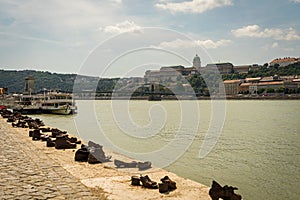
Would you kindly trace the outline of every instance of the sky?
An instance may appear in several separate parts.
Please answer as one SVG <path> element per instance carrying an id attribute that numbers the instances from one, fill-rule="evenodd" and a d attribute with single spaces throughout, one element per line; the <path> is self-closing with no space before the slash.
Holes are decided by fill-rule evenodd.
<path id="1" fill-rule="evenodd" d="M 62 73 L 73 73 L 104 77 L 143 76 L 146 69 L 158 69 L 162 66 L 177 65 L 191 66 L 192 60 L 197 53 L 200 57 L 203 66 L 209 63 L 230 62 L 236 65 L 263 64 L 281 57 L 300 57 L 300 0 L 63 0 L 0 0 L 0 69 L 13 70 L 22 70 L 29 69 Z"/>

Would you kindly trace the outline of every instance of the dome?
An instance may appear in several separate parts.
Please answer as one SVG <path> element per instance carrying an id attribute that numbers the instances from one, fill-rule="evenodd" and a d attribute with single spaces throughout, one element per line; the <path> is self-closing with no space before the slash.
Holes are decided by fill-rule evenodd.
<path id="1" fill-rule="evenodd" d="M 200 68 L 201 66 L 201 62 L 200 58 L 196 53 L 196 55 L 193 60 L 193 67 Z"/>

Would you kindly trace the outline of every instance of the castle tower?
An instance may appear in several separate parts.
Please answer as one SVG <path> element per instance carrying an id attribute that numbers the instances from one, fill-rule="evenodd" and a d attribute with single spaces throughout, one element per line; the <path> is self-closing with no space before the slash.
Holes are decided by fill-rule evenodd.
<path id="1" fill-rule="evenodd" d="M 196 53 L 196 55 L 193 60 L 193 67 L 196 67 L 194 68 L 199 69 L 201 66 L 201 62 L 200 58 Z"/>
<path id="2" fill-rule="evenodd" d="M 25 79 L 25 84 L 24 93 L 30 94 L 34 93 L 34 78 L 31 76 L 27 77 Z"/>

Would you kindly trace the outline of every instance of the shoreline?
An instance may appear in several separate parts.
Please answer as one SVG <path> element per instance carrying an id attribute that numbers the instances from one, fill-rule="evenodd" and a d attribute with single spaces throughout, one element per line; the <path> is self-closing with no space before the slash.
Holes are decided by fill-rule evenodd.
<path id="1" fill-rule="evenodd" d="M 67 172 L 90 190 L 102 195 L 109 199 L 158 199 L 210 199 L 208 193 L 209 187 L 199 183 L 179 176 L 166 170 L 154 167 L 144 171 L 140 171 L 136 168 L 116 168 L 113 162 L 110 162 L 92 165 L 87 163 L 77 162 L 74 159 L 75 152 L 80 146 L 78 144 L 76 149 L 72 149 L 58 150 L 54 148 L 47 148 L 45 142 L 39 141 L 32 141 L 28 134 L 29 128 L 12 128 L 10 124 L 5 121 L 7 120 L 0 116 L 0 130 L 11 129 L 8 131 L 13 131 L 23 140 L 40 154 L 46 155 L 51 160 L 55 162 Z M 177 189 L 167 194 L 161 194 L 156 190 L 146 189 L 141 186 L 131 186 L 131 176 L 136 176 L 141 174 L 149 176 L 153 181 L 159 182 L 162 177 L 168 176 L 177 183 Z M 112 152 L 104 147 L 105 154 L 112 156 L 112 159 L 119 159 L 129 163 L 132 159 L 120 154 Z M 2 130 L 0 134 L 5 134 Z"/>
<path id="2" fill-rule="evenodd" d="M 161 97 L 161 101 L 165 101 L 172 100 L 172 101 L 177 100 L 223 100 L 300 100 L 300 95 L 293 96 L 286 96 L 288 95 L 282 96 L 229 96 L 229 95 L 225 97 L 218 97 L 220 96 L 212 97 L 199 97 L 183 96 L 179 96 L 178 98 L 175 96 L 169 96 Z M 77 97 L 73 99 L 78 100 L 144 100 L 148 101 L 148 96 L 134 96 L 132 97 L 128 96 L 120 97 L 122 96 L 118 97 L 93 97 L 79 98 Z"/>

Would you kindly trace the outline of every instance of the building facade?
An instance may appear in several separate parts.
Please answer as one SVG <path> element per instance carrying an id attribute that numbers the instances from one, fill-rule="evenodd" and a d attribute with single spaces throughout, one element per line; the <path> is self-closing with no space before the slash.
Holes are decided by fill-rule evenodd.
<path id="1" fill-rule="evenodd" d="M 241 84 L 241 80 L 227 80 L 223 81 L 223 82 L 225 89 L 226 96 L 227 95 L 234 95 L 238 94 L 239 90 L 239 85 Z"/>
<path id="2" fill-rule="evenodd" d="M 218 70 L 220 74 L 229 74 L 233 73 L 234 69 L 233 68 L 233 64 L 231 63 L 215 63 L 213 64 L 208 64 L 206 65 L 206 69 L 204 70 Z"/>

